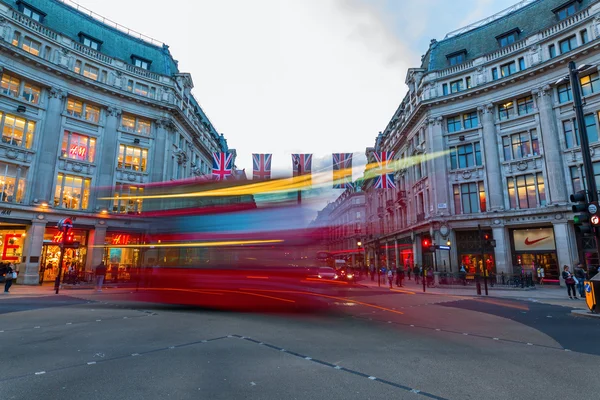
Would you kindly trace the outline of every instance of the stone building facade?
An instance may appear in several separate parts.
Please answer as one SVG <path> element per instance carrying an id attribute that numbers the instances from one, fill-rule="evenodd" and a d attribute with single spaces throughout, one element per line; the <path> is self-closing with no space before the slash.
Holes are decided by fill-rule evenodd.
<path id="1" fill-rule="evenodd" d="M 355 267 L 359 267 L 364 265 L 364 247 L 362 243 L 362 238 L 364 237 L 365 221 L 365 195 L 359 184 L 357 187 L 345 189 L 344 191 L 330 206 L 327 224 L 328 230 L 328 249 L 336 259 L 342 259 L 347 261 L 347 265 Z"/>
<path id="2" fill-rule="evenodd" d="M 600 141 L 599 137 L 600 87 L 600 2 L 588 0 L 541 0 L 526 3 L 449 35 L 442 41 L 433 40 L 419 67 L 409 69 L 406 76 L 408 91 L 392 118 L 367 154 L 373 151 L 392 151 L 400 166 L 395 175 L 397 189 L 374 189 L 371 181 L 366 181 L 366 240 L 370 261 L 400 266 L 429 265 L 455 272 L 462 263 L 473 273 L 483 269 L 508 274 L 534 270 L 538 266 L 544 266 L 548 280 L 559 281 L 559 268 L 585 259 L 588 264 L 599 264 L 593 243 L 575 233 L 568 195 L 582 189 L 582 157 L 576 133 L 571 89 L 568 82 L 556 83 L 568 74 L 568 61 L 587 66 L 579 75 L 585 102 L 585 122 L 594 160 L 595 179 L 600 183 Z M 493 238 L 495 246 L 485 246 L 481 254 L 479 227 Z M 451 243 L 451 250 L 428 251 L 422 245 Z"/>
<path id="3" fill-rule="evenodd" d="M 12 262 L 18 265 L 20 283 L 31 284 L 53 280 L 57 270 L 60 234 L 55 228 L 57 221 L 65 217 L 73 217 L 79 249 L 65 250 L 65 259 L 87 277 L 102 259 L 117 268 L 114 273 L 127 275 L 128 268 L 140 263 L 140 254 L 131 248 L 115 249 L 114 245 L 142 243 L 147 222 L 135 217 L 144 207 L 140 200 L 119 199 L 124 196 L 143 194 L 144 184 L 188 178 L 211 173 L 212 152 L 229 151 L 224 137 L 218 134 L 191 92 L 194 85 L 190 74 L 181 72 L 166 45 L 131 31 L 126 34 L 120 26 L 110 26 L 58 0 L 2 0 L 0 4 L 0 118 L 2 137 L 0 144 L 0 181 L 2 191 L 0 207 L 0 239 L 3 262 Z M 109 244 L 114 247 L 109 251 L 104 246 Z"/>

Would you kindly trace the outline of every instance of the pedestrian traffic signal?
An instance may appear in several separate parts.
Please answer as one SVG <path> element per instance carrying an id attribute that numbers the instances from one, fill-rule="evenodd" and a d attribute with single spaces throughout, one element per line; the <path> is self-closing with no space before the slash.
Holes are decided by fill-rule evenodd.
<path id="1" fill-rule="evenodd" d="M 580 191 L 574 194 L 571 194 L 570 201 L 577 204 L 572 205 L 572 210 L 575 214 L 573 220 L 576 232 L 584 234 L 589 234 L 593 233 L 593 227 L 590 221 L 591 217 L 598 212 L 597 205 L 593 203 L 589 204 L 588 205 L 586 191 Z M 593 210 L 593 214 L 589 212 Z M 595 222 L 598 222 L 597 217 Z"/>

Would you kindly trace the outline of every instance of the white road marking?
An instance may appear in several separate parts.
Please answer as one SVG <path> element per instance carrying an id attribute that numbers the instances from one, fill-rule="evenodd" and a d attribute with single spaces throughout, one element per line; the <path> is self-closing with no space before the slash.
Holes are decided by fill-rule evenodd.
<path id="1" fill-rule="evenodd" d="M 141 354 L 137 353 L 132 353 L 131 356 L 138 356 Z"/>
<path id="2" fill-rule="evenodd" d="M 250 385 L 255 386 L 256 386 L 256 383 L 254 382 L 250 382 Z"/>
<path id="3" fill-rule="evenodd" d="M 40 372 L 35 372 L 35 375 L 41 375 L 47 373 L 44 371 L 38 371 Z"/>
<path id="4" fill-rule="evenodd" d="M 530 345 L 534 345 L 531 343 L 527 343 L 527 345 L 532 346 Z"/>
<path id="5" fill-rule="evenodd" d="M 463 335 L 468 336 L 470 334 L 467 333 L 463 333 Z"/>
<path id="6" fill-rule="evenodd" d="M 100 322 L 101 320 L 102 319 L 97 319 L 96 322 Z"/>
<path id="7" fill-rule="evenodd" d="M 494 337 L 493 340 L 499 340 L 499 338 Z"/>
<path id="8" fill-rule="evenodd" d="M 87 365 L 92 365 L 97 363 L 94 361 L 90 361 L 92 362 L 87 362 Z"/>
<path id="9" fill-rule="evenodd" d="M 376 380 L 377 378 L 373 376 L 369 376 L 368 379 L 372 380 Z"/>
<path id="10" fill-rule="evenodd" d="M 68 322 L 68 323 L 65 324 L 67 325 L 72 325 L 72 322 Z"/>
<path id="11" fill-rule="evenodd" d="M 310 357 L 305 357 L 306 360 L 312 360 L 312 358 Z"/>
<path id="12" fill-rule="evenodd" d="M 335 366 L 334 368 L 339 370 L 342 368 L 340 366 Z"/>

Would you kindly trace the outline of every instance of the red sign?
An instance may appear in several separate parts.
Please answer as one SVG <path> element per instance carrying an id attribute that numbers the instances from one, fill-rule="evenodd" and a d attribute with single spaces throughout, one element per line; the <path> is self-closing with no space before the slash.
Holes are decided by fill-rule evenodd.
<path id="1" fill-rule="evenodd" d="M 590 220 L 593 225 L 599 225 L 600 223 L 600 217 L 596 215 L 593 215 Z"/>
<path id="2" fill-rule="evenodd" d="M 71 145 L 69 152 L 70 155 L 82 158 L 85 158 L 87 150 L 87 148 L 83 146 L 75 145 Z"/>
<path id="3" fill-rule="evenodd" d="M 130 241 L 130 235 L 127 235 L 117 234 L 112 237 L 112 244 L 115 245 L 128 245 Z"/>
<path id="4" fill-rule="evenodd" d="M 52 242 L 55 243 L 62 243 L 63 239 L 63 232 L 57 232 L 53 237 Z"/>
<path id="5" fill-rule="evenodd" d="M 20 257 L 16 256 L 8 256 L 7 253 L 9 249 L 17 249 L 20 247 L 18 244 L 14 244 L 14 239 L 18 239 L 22 237 L 22 234 L 6 234 L 5 236 L 2 257 L 2 259 L 8 261 L 18 261 Z"/>

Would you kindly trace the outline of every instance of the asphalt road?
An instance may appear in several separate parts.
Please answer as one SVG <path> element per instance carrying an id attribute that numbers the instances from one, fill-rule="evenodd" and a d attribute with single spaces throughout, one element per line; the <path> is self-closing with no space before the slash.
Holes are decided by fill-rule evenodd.
<path id="1" fill-rule="evenodd" d="M 595 398 L 599 396 L 598 367 L 600 360 L 597 341 L 600 330 L 599 320 L 572 316 L 568 308 L 514 300 L 417 294 L 413 292 L 357 288 L 335 293 L 296 294 L 268 292 L 274 298 L 315 297 L 324 306 L 313 312 L 261 313 L 214 311 L 187 306 L 132 303 L 127 293 L 116 291 L 97 294 L 87 291 L 58 296 L 0 297 L 0 356 L 1 362 L 0 399 L 371 399 L 544 399 Z"/>

